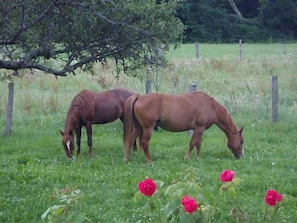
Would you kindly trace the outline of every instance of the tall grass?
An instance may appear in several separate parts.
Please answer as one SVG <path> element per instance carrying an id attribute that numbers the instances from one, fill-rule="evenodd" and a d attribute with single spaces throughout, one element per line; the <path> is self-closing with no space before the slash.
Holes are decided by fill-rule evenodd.
<path id="1" fill-rule="evenodd" d="M 200 159 L 183 160 L 190 139 L 186 133 L 174 133 L 161 130 L 154 132 L 151 141 L 152 165 L 146 165 L 143 152 L 135 152 L 131 154 L 131 161 L 128 165 L 123 162 L 122 139 L 122 126 L 119 121 L 95 127 L 93 133 L 94 158 L 88 159 L 85 131 L 82 137 L 82 155 L 73 162 L 68 161 L 62 148 L 61 139 L 58 130 L 63 128 L 67 110 L 73 97 L 83 88 L 100 91 L 116 87 L 124 87 L 142 93 L 146 92 L 144 80 L 121 75 L 117 79 L 111 68 L 104 68 L 99 64 L 94 66 L 93 75 L 80 72 L 76 75 L 57 79 L 53 76 L 35 71 L 31 72 L 24 71 L 20 78 L 15 78 L 15 89 L 12 136 L 4 137 L 8 89 L 6 82 L 0 82 L 2 93 L 0 97 L 0 134 L 1 138 L 0 153 L 1 194 L 0 199 L 0 222 L 41 222 L 41 216 L 50 206 L 62 204 L 56 191 L 63 192 L 78 189 L 82 192 L 80 198 L 67 206 L 63 213 L 53 217 L 53 222 L 89 222 L 126 222 L 160 222 L 162 215 L 159 210 L 147 212 L 142 201 L 136 203 L 133 199 L 138 190 L 136 185 L 146 177 L 164 181 L 165 188 L 175 182 L 184 181 L 189 173 L 194 172 L 193 177 L 202 187 L 200 192 L 203 196 L 202 204 L 209 204 L 215 208 L 215 212 L 209 215 L 208 222 L 237 222 L 229 215 L 233 205 L 220 195 L 219 173 L 225 169 L 233 169 L 238 177 L 243 179 L 237 192 L 237 197 L 246 216 L 245 222 L 266 222 L 264 196 L 266 190 L 270 188 L 277 190 L 285 196 L 277 213 L 277 222 L 294 222 L 297 217 L 296 208 L 296 158 L 297 108 L 296 97 L 297 81 L 295 77 L 297 68 L 297 44 L 287 45 L 287 56 L 283 56 L 283 48 L 281 44 L 264 45 L 243 44 L 243 61 L 238 60 L 238 45 L 222 45 L 200 44 L 200 60 L 195 59 L 194 45 L 189 44 L 169 53 L 169 67 L 160 70 L 160 93 L 181 94 L 189 91 L 189 83 L 196 82 L 198 89 L 210 94 L 227 107 L 238 126 L 244 126 L 245 150 L 245 157 L 236 162 L 227 147 L 225 135 L 215 126 L 204 132 Z M 279 82 L 279 121 L 273 124 L 271 120 L 271 75 L 277 75 Z"/>

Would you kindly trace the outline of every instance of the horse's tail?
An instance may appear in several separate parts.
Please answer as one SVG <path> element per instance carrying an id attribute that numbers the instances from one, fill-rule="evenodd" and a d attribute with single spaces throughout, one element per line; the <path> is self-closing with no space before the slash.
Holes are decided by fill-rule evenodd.
<path id="1" fill-rule="evenodd" d="M 134 113 L 134 107 L 135 103 L 139 97 L 141 95 L 137 94 L 134 94 L 127 99 L 124 106 L 124 117 L 123 121 L 124 125 L 124 147 L 125 153 L 129 152 L 132 144 L 130 143 L 133 143 L 131 139 L 131 135 L 135 121 L 137 121 L 135 116 Z"/>

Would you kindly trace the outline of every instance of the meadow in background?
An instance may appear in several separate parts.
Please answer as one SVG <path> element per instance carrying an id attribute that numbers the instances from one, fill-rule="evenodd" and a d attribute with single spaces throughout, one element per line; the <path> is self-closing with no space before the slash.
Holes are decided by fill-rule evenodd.
<path id="1" fill-rule="evenodd" d="M 296 168 L 297 101 L 296 97 L 297 85 L 296 75 L 297 65 L 297 44 L 286 44 L 286 55 L 282 44 L 243 44 L 243 59 L 239 60 L 238 45 L 200 44 L 200 60 L 195 60 L 195 49 L 193 44 L 188 44 L 168 53 L 169 67 L 158 70 L 159 93 L 181 94 L 188 92 L 190 83 L 196 83 L 198 89 L 210 94 L 228 109 L 238 127 L 244 126 L 244 138 L 245 158 L 235 161 L 226 144 L 227 140 L 223 132 L 214 126 L 203 134 L 200 159 L 183 160 L 190 140 L 187 133 L 174 133 L 161 130 L 153 133 L 151 144 L 152 165 L 147 165 L 142 151 L 131 153 L 130 164 L 123 163 L 122 138 L 122 126 L 120 121 L 93 128 L 93 158 L 89 159 L 85 132 L 83 128 L 81 156 L 73 162 L 68 161 L 62 147 L 59 129 L 63 130 L 66 114 L 72 98 L 83 88 L 98 91 L 119 87 L 123 87 L 141 93 L 145 93 L 145 80 L 150 77 L 155 78 L 155 73 L 142 72 L 137 79 L 123 75 L 118 77 L 111 67 L 94 66 L 93 75 L 78 72 L 76 76 L 70 75 L 57 79 L 52 75 L 27 71 L 22 72 L 20 77 L 15 79 L 15 89 L 12 133 L 11 137 L 4 137 L 7 97 L 7 82 L 0 82 L 2 93 L 0 97 L 0 130 L 1 142 L 0 149 L 1 179 L 0 222 L 42 222 L 41 215 L 50 207 L 61 204 L 61 197 L 72 193 L 72 199 L 51 221 L 56 222 L 161 222 L 162 212 L 146 211 L 140 202 L 135 202 L 133 198 L 137 190 L 137 184 L 147 177 L 162 181 L 164 185 L 170 186 L 174 182 L 184 181 L 191 172 L 191 179 L 202 185 L 199 193 L 203 195 L 203 203 L 216 207 L 205 217 L 208 222 L 266 222 L 264 197 L 267 189 L 274 189 L 283 194 L 284 198 L 279 207 L 277 214 L 277 222 L 293 222 L 297 217 Z M 232 218 L 230 211 L 235 208 L 220 195 L 220 187 L 219 174 L 226 169 L 232 169 L 243 179 L 237 192 L 237 198 L 247 218 L 241 219 Z M 271 118 L 271 78 L 274 74 L 278 76 L 279 96 L 279 121 L 273 124 Z M 49 222 L 50 213 L 43 221 Z"/>

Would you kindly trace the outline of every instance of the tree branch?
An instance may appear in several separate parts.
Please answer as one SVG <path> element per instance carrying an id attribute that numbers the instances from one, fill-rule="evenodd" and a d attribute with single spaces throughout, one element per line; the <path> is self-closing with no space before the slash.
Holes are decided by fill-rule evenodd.
<path id="1" fill-rule="evenodd" d="M 241 13 L 237 7 L 234 1 L 235 0 L 228 0 L 233 10 L 238 16 L 238 17 L 243 18 L 243 17 Z"/>
<path id="2" fill-rule="evenodd" d="M 183 25 L 174 15 L 170 7 L 175 7 L 172 1 L 156 4 L 152 1 L 144 5 L 138 1 L 114 1 L 110 0 L 92 1 L 54 0 L 44 1 L 18 0 L 18 6 L 12 1 L 7 1 L 7 6 L 2 8 L 3 22 L 3 32 L 0 32 L 0 48 L 5 48 L 5 54 L 0 55 L 0 68 L 16 70 L 25 69 L 36 69 L 59 76 L 64 76 L 68 73 L 74 72 L 76 68 L 85 67 L 97 61 L 105 61 L 109 58 L 114 59 L 122 66 L 121 70 L 133 70 L 144 67 L 147 63 L 145 55 L 161 43 L 168 44 L 179 39 L 183 32 Z M 51 66 L 50 59 L 57 61 L 58 66 Z M 174 26 L 174 30 L 167 28 Z"/>

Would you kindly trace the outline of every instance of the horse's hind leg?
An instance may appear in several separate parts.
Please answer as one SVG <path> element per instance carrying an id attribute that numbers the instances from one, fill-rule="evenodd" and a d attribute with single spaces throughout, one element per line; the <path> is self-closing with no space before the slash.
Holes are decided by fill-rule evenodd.
<path id="1" fill-rule="evenodd" d="M 136 140 L 135 138 L 133 145 L 133 150 L 136 151 L 137 151 L 137 145 Z"/>
<path id="2" fill-rule="evenodd" d="M 136 128 L 133 128 L 132 132 L 128 134 L 126 133 L 124 140 L 124 153 L 125 151 L 124 161 L 129 161 L 130 156 L 130 152 L 132 144 L 136 144 L 136 138 L 139 136 L 140 132 L 139 134 L 140 129 Z"/>
<path id="3" fill-rule="evenodd" d="M 137 143 L 136 143 L 136 139 L 134 140 L 134 142 L 133 142 L 133 149 L 134 151 L 137 151 Z M 120 117 L 120 119 L 122 121 L 123 125 L 125 125 L 124 118 L 123 116 L 122 117 Z M 124 137 L 125 137 L 125 134 L 124 134 Z M 125 131 L 125 129 L 124 130 Z M 137 138 L 137 137 L 136 137 Z M 125 140 L 125 139 L 124 139 Z M 131 145 L 132 145 L 132 144 Z"/>
<path id="4" fill-rule="evenodd" d="M 151 137 L 153 128 L 145 128 L 147 129 L 143 129 L 143 134 L 141 138 L 141 147 L 143 148 L 145 155 L 147 163 L 151 163 L 151 160 L 149 150 L 149 144 Z"/>
<path id="5" fill-rule="evenodd" d="M 199 129 L 195 129 L 189 145 L 189 148 L 186 154 L 186 159 L 189 159 L 191 155 L 192 149 L 193 151 L 194 146 L 196 146 L 196 158 L 198 158 L 200 153 L 201 141 L 202 136 L 204 128 L 203 130 Z"/>
<path id="6" fill-rule="evenodd" d="M 92 151 L 92 127 L 90 123 L 88 123 L 86 124 L 86 128 L 88 143 L 87 141 L 89 148 L 89 157 L 92 157 L 93 156 Z"/>

